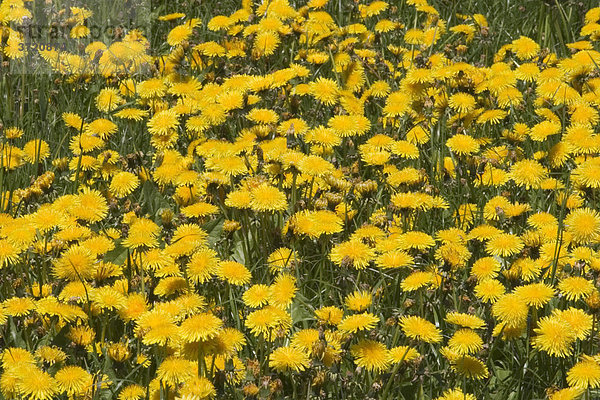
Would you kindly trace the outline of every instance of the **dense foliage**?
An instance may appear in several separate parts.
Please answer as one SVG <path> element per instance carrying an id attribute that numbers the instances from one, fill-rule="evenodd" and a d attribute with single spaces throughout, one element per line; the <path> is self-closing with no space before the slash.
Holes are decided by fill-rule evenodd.
<path id="1" fill-rule="evenodd" d="M 600 137 L 597 132 L 600 119 L 600 8 L 570 1 L 472 2 L 381 1 L 275 0 L 253 3 L 116 0 L 65 5 L 60 2 L 3 0 L 0 4 L 0 398 L 9 399 L 308 399 L 587 399 L 600 397 L 600 358 L 598 338 L 600 254 Z M 64 32 L 57 38 L 25 35 L 28 26 Z M 108 26 L 131 15 L 127 25 Z"/>

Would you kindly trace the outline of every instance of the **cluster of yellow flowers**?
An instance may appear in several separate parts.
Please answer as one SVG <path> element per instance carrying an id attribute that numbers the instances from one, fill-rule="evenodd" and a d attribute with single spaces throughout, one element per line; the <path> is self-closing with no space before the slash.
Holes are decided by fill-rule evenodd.
<path id="1" fill-rule="evenodd" d="M 560 57 L 525 36 L 501 47 L 482 65 L 471 61 L 468 46 L 492 33 L 482 14 L 459 16 L 463 23 L 452 26 L 425 0 L 402 1 L 414 18 L 402 20 L 399 7 L 383 1 L 355 2 L 344 25 L 327 12 L 328 0 L 312 0 L 296 9 L 287 0 L 243 1 L 241 9 L 203 21 L 179 12 L 158 17 L 167 34 L 156 50 L 140 30 L 131 30 L 111 43 L 85 42 L 91 10 L 74 7 L 62 12 L 82 53 L 45 49 L 37 51 L 72 97 L 68 109 L 58 110 L 63 138 L 53 149 L 48 138 L 31 139 L 18 125 L 1 127 L 0 151 L 0 392 L 5 399 L 140 399 L 277 398 L 424 397 L 441 400 L 491 398 L 514 386 L 518 397 L 542 393 L 555 400 L 600 394 L 600 354 L 598 348 L 600 246 L 600 137 L 597 132 L 600 102 L 600 7 L 587 11 L 578 42 L 565 44 L 568 56 Z M 24 55 L 22 35 L 10 26 L 33 16 L 24 0 L 3 0 L 0 5 L 0 32 L 4 62 L 17 64 Z M 39 171 L 29 186 L 16 188 L 5 184 L 31 166 Z M 90 108 L 77 98 L 92 98 Z"/>

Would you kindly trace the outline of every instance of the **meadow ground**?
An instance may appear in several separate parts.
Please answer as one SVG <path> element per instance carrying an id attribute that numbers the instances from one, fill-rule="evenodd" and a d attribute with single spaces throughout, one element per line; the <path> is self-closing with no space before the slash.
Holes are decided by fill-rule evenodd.
<path id="1" fill-rule="evenodd" d="M 135 0 L 0 0 L 0 399 L 374 399 L 552 399 L 591 399 L 600 397 L 599 317 L 600 313 L 600 213 L 597 193 L 600 186 L 600 51 L 600 9 L 594 1 L 551 0 L 495 1 L 357 0 L 173 1 Z"/>

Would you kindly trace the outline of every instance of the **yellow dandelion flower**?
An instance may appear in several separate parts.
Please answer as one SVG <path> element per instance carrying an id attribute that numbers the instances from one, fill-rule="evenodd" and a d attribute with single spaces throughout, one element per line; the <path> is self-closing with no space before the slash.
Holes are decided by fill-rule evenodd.
<path id="1" fill-rule="evenodd" d="M 590 244 L 596 242 L 600 239 L 600 215 L 597 211 L 587 208 L 579 208 L 570 212 L 565 219 L 565 227 L 567 232 L 571 234 L 573 238 L 577 243 L 584 244 Z"/>
<path id="2" fill-rule="evenodd" d="M 415 271 L 408 276 L 401 282 L 401 286 L 402 290 L 408 292 L 417 290 L 434 282 L 434 276 L 431 272 L 421 271 Z"/>
<path id="3" fill-rule="evenodd" d="M 469 155 L 475 153 L 479 150 L 480 146 L 476 139 L 468 135 L 462 134 L 457 134 L 448 139 L 446 143 L 447 147 L 452 151 L 460 155 Z"/>
<path id="4" fill-rule="evenodd" d="M 584 355 L 581 360 L 570 369 L 567 373 L 567 381 L 570 386 L 579 389 L 597 388 L 600 387 L 600 365 L 594 357 Z"/>
<path id="5" fill-rule="evenodd" d="M 85 188 L 76 198 L 75 203 L 69 210 L 70 213 L 77 218 L 91 222 L 98 222 L 106 217 L 108 210 L 108 205 L 104 196 L 97 190 Z"/>
<path id="6" fill-rule="evenodd" d="M 533 40 L 525 36 L 521 36 L 520 38 L 512 41 L 511 48 L 517 57 L 522 60 L 526 59 L 530 59 L 534 57 L 538 54 L 540 50 L 540 46 Z"/>
<path id="7" fill-rule="evenodd" d="M 89 249 L 82 246 L 72 246 L 63 253 L 61 257 L 55 260 L 53 267 L 54 275 L 60 279 L 66 279 L 72 281 L 86 280 L 91 278 L 93 276 L 95 269 L 95 259 Z"/>
<path id="8" fill-rule="evenodd" d="M 480 318 L 474 315 L 463 313 L 455 312 L 451 312 L 446 315 L 445 321 L 449 323 L 467 328 L 474 329 L 481 329 L 486 326 L 485 322 Z"/>
<path id="9" fill-rule="evenodd" d="M 359 291 L 355 291 L 346 297 L 345 302 L 346 305 L 350 310 L 359 312 L 367 309 L 372 303 L 372 296 L 369 292 L 361 290 L 357 290 Z"/>
<path id="10" fill-rule="evenodd" d="M 142 386 L 135 384 L 131 384 L 124 387 L 119 394 L 118 400 L 140 400 L 145 397 L 146 391 Z"/>
<path id="11" fill-rule="evenodd" d="M 181 325 L 181 334 L 184 340 L 188 342 L 194 342 L 205 341 L 214 337 L 218 334 L 222 327 L 223 323 L 222 321 L 211 313 L 207 312 L 208 313 L 200 313 L 192 316 L 183 321 Z"/>
<path id="12" fill-rule="evenodd" d="M 262 284 L 257 284 L 252 286 L 247 290 L 243 293 L 242 299 L 245 304 L 250 307 L 257 308 L 267 304 L 270 294 L 270 287 L 266 285 Z"/>
<path id="13" fill-rule="evenodd" d="M 419 340 L 429 343 L 439 343 L 442 339 L 441 331 L 432 323 L 418 316 L 405 316 L 400 319 L 399 323 L 405 335 L 412 339 Z"/>
<path id="14" fill-rule="evenodd" d="M 114 310 L 119 311 L 124 307 L 126 303 L 126 299 L 124 295 L 114 288 L 109 286 L 105 286 L 98 288 L 94 288 L 91 292 L 89 296 L 92 304 L 100 310 Z"/>
<path id="15" fill-rule="evenodd" d="M 117 89 L 111 88 L 103 88 L 96 97 L 96 105 L 99 110 L 103 112 L 109 112 L 114 110 L 122 104 L 124 103 L 124 99 L 120 95 Z"/>
<path id="16" fill-rule="evenodd" d="M 502 268 L 499 261 L 493 257 L 484 257 L 474 262 L 470 273 L 480 280 L 494 278 Z"/>
<path id="17" fill-rule="evenodd" d="M 305 352 L 300 349 L 290 346 L 276 348 L 269 356 L 269 366 L 280 372 L 290 371 L 289 370 L 297 372 L 302 371 L 309 367 L 310 360 L 309 359 Z"/>
<path id="18" fill-rule="evenodd" d="M 527 305 L 532 307 L 539 308 L 546 304 L 553 298 L 554 294 L 554 289 L 551 287 L 543 283 L 535 283 L 531 284 L 517 287 L 514 291 L 515 294 L 523 299 Z"/>
<path id="19" fill-rule="evenodd" d="M 45 160 L 50 154 L 50 149 L 48 144 L 44 141 L 39 139 L 28 141 L 23 148 L 23 159 L 27 162 L 33 164 Z"/>
<path id="20" fill-rule="evenodd" d="M 107 139 L 118 130 L 118 126 L 110 120 L 104 118 L 100 118 L 93 121 L 86 126 L 84 133 L 91 136 L 96 136 L 103 140 Z"/>
<path id="21" fill-rule="evenodd" d="M 80 396 L 85 394 L 91 387 L 93 383 L 92 375 L 90 373 L 78 366 L 66 366 L 57 371 L 54 378 L 55 378 L 57 384 L 58 390 L 65 393 L 69 396 Z"/>
<path id="22" fill-rule="evenodd" d="M 455 360 L 451 365 L 452 369 L 459 374 L 472 379 L 483 379 L 488 377 L 489 373 L 487 368 L 484 363 L 474 357 L 470 356 L 462 356 Z"/>
<path id="23" fill-rule="evenodd" d="M 278 249 L 271 253 L 267 259 L 269 265 L 269 269 L 273 272 L 279 271 L 287 267 L 292 267 L 293 263 L 297 261 L 297 256 L 295 252 L 290 249 L 286 247 L 283 247 Z"/>
<path id="24" fill-rule="evenodd" d="M 352 346 L 350 351 L 357 366 L 364 368 L 369 371 L 383 372 L 389 365 L 389 352 L 384 344 L 376 341 L 365 339 L 361 339 L 358 343 Z"/>
<path id="25" fill-rule="evenodd" d="M 490 255 L 497 256 L 508 257 L 513 255 L 519 252 L 524 248 L 524 244 L 521 239 L 517 236 L 513 234 L 506 233 L 502 233 L 492 237 L 486 244 L 486 250 Z"/>
<path id="26" fill-rule="evenodd" d="M 215 274 L 221 279 L 233 285 L 241 286 L 249 283 L 252 276 L 249 270 L 243 265 L 235 261 L 222 261 L 218 263 L 218 265 Z"/>
<path id="27" fill-rule="evenodd" d="M 511 327 L 517 326 L 527 319 L 529 309 L 525 301 L 519 296 L 516 294 L 512 293 L 502 295 L 494 304 L 492 308 L 492 314 L 502 322 Z"/>
<path id="28" fill-rule="evenodd" d="M 288 274 L 279 274 L 276 278 L 274 283 L 270 287 L 268 302 L 271 305 L 284 308 L 290 305 L 298 289 L 296 286 L 296 279 L 292 276 Z"/>
<path id="29" fill-rule="evenodd" d="M 388 353 L 388 359 L 390 363 L 395 364 L 400 363 L 404 361 L 410 361 L 415 359 L 421 356 L 419 352 L 413 348 L 406 346 L 396 346 L 398 347 L 391 348 Z"/>
<path id="30" fill-rule="evenodd" d="M 331 251 L 330 258 L 336 265 L 341 266 L 352 267 L 358 269 L 365 269 L 373 259 L 375 255 L 374 250 L 367 245 L 357 240 L 350 240 L 336 245 Z"/>
<path id="31" fill-rule="evenodd" d="M 287 199 L 284 193 L 275 187 L 265 184 L 263 184 L 250 191 L 250 206 L 254 212 L 265 212 L 282 211 L 287 209 Z"/>
<path id="32" fill-rule="evenodd" d="M 525 186 L 526 189 L 534 188 L 538 188 L 543 180 L 547 178 L 548 170 L 536 161 L 532 160 L 522 160 L 513 164 L 509 173 L 510 178 L 519 186 Z"/>
<path id="33" fill-rule="evenodd" d="M 580 309 L 571 307 L 566 310 L 553 309 L 552 315 L 564 321 L 571 329 L 575 334 L 578 339 L 582 340 L 586 339 L 591 331 L 593 323 L 593 317 Z"/>
<path id="34" fill-rule="evenodd" d="M 342 321 L 343 315 L 343 310 L 339 308 L 331 306 L 326 306 L 328 307 L 323 307 L 319 309 L 315 310 L 315 315 L 319 320 L 320 322 L 328 324 L 337 326 Z"/>
<path id="35" fill-rule="evenodd" d="M 188 23 L 179 25 L 170 30 L 167 36 L 167 43 L 171 46 L 175 46 L 180 44 L 186 40 L 192 35 L 193 31 L 193 26 Z"/>
<path id="36" fill-rule="evenodd" d="M 332 80 L 327 78 L 320 77 L 310 84 L 310 92 L 313 97 L 326 105 L 334 105 L 338 101 L 340 89 L 336 82 Z"/>
<path id="37" fill-rule="evenodd" d="M 251 333 L 257 336 L 262 335 L 265 339 L 270 341 L 274 340 L 278 333 L 287 331 L 291 326 L 291 316 L 285 311 L 279 308 L 271 306 L 267 306 L 263 308 L 249 313 L 245 321 L 245 326 L 250 329 Z"/>
<path id="38" fill-rule="evenodd" d="M 572 346 L 576 339 L 576 335 L 564 321 L 556 317 L 543 317 L 538 321 L 537 328 L 533 329 L 536 334 L 531 341 L 534 348 L 547 352 L 550 356 L 565 357 L 570 355 L 572 351 Z"/>
<path id="39" fill-rule="evenodd" d="M 209 280 L 216 271 L 218 263 L 217 255 L 214 250 L 206 248 L 207 249 L 201 249 L 193 254 L 187 266 L 187 273 L 189 278 L 194 282 L 201 284 Z"/>
<path id="40" fill-rule="evenodd" d="M 367 312 L 363 312 L 365 313 L 351 315 L 344 318 L 341 321 L 338 325 L 338 329 L 344 332 L 353 333 L 364 330 L 369 330 L 374 328 L 379 321 L 379 317 Z"/>
<path id="41" fill-rule="evenodd" d="M 15 263 L 18 259 L 19 253 L 21 252 L 18 246 L 13 241 L 5 239 L 0 239 L 0 268 L 1 268 L 7 265 Z"/>
<path id="42" fill-rule="evenodd" d="M 111 181 L 109 189 L 111 193 L 117 197 L 121 198 L 126 196 L 130 194 L 138 187 L 140 182 L 137 176 L 130 172 L 122 171 L 114 175 Z"/>
<path id="43" fill-rule="evenodd" d="M 181 208 L 181 213 L 190 218 L 194 217 L 197 218 L 203 217 L 214 214 L 218 213 L 218 207 L 212 204 L 204 202 L 200 202 Z"/>
<path id="44" fill-rule="evenodd" d="M 472 95 L 465 93 L 457 93 L 449 97 L 448 101 L 448 105 L 454 110 L 461 114 L 465 114 L 470 112 L 474 110 L 476 105 L 475 99 Z"/>
<path id="45" fill-rule="evenodd" d="M 279 118 L 277 114 L 273 111 L 268 109 L 258 108 L 253 108 L 246 116 L 249 120 L 257 123 L 266 124 L 273 124 L 277 123 Z"/>
<path id="46" fill-rule="evenodd" d="M 571 276 L 563 279 L 559 282 L 558 287 L 562 295 L 563 295 L 570 301 L 576 301 L 580 299 L 584 299 L 593 293 L 595 289 L 594 283 L 582 277 L 575 276 Z"/>
<path id="47" fill-rule="evenodd" d="M 400 250 L 393 250 L 380 254 L 375 260 L 376 265 L 380 268 L 385 269 L 390 269 L 404 267 L 412 265 L 414 262 L 414 258 L 409 254 L 404 251 Z"/>
<path id="48" fill-rule="evenodd" d="M 165 135 L 169 134 L 172 130 L 178 127 L 179 123 L 178 117 L 177 113 L 173 110 L 170 109 L 157 112 L 153 117 L 151 117 L 147 124 L 149 132 L 153 135 Z"/>
<path id="49" fill-rule="evenodd" d="M 52 376 L 45 372 L 36 368 L 28 368 L 25 370 L 21 371 L 19 380 L 17 383 L 17 392 L 24 398 L 32 400 L 49 400 L 55 397 L 58 389 L 56 380 Z"/>
<path id="50" fill-rule="evenodd" d="M 256 57 L 267 56 L 273 55 L 280 43 L 280 38 L 278 34 L 273 32 L 265 31 L 257 34 L 254 40 L 253 53 Z"/>
<path id="51" fill-rule="evenodd" d="M 169 357 L 161 363 L 156 372 L 157 378 L 169 385 L 173 387 L 187 381 L 195 375 L 197 375 L 197 365 L 191 361 L 174 357 Z"/>
<path id="52" fill-rule="evenodd" d="M 173 318 L 163 310 L 155 310 L 144 312 L 137 320 L 136 331 L 140 333 L 143 337 L 142 342 L 146 345 L 152 345 L 156 344 L 161 345 L 178 341 L 180 336 L 180 328 L 173 322 Z"/>
<path id="53" fill-rule="evenodd" d="M 470 354 L 475 353 L 483 348 L 483 342 L 479 335 L 474 331 L 470 329 L 460 329 L 449 339 L 448 344 L 450 349 L 458 354 L 462 355 L 466 355 Z"/>
<path id="54" fill-rule="evenodd" d="M 571 387 L 569 388 L 561 389 L 556 391 L 548 396 L 548 400 L 574 400 L 579 399 L 584 390 L 576 387 Z"/>
<path id="55" fill-rule="evenodd" d="M 214 398 L 217 394 L 214 386 L 208 378 L 195 376 L 187 380 L 180 389 L 181 399 L 198 399 L 202 400 Z M 237 368 L 235 361 L 237 359 L 234 359 L 234 368 Z M 217 364 L 215 361 L 215 366 Z"/>
<path id="56" fill-rule="evenodd" d="M 436 400 L 476 400 L 475 396 L 471 394 L 465 393 L 459 388 L 445 390 L 443 395 L 435 399 Z"/>
<path id="57" fill-rule="evenodd" d="M 53 365 L 59 362 L 62 362 L 66 360 L 67 356 L 63 351 L 58 348 L 49 346 L 42 346 L 37 349 L 35 354 L 37 358 L 50 365 Z M 53 299 L 52 297 L 48 297 L 49 299 Z M 39 308 L 39 301 L 38 306 Z"/>

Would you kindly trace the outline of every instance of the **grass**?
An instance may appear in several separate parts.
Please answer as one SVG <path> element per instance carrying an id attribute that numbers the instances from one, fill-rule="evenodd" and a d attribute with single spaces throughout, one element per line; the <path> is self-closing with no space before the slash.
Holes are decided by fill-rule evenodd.
<path id="1" fill-rule="evenodd" d="M 572 399 L 598 397 L 600 363 L 592 360 L 589 382 L 574 384 L 572 368 L 597 350 L 598 209 L 595 191 L 600 184 L 592 166 L 587 183 L 579 175 L 600 153 L 598 144 L 586 152 L 569 149 L 559 162 L 556 147 L 569 142 L 575 118 L 572 104 L 583 104 L 597 113 L 593 91 L 599 68 L 588 64 L 579 70 L 567 63 L 576 57 L 566 44 L 578 41 L 591 1 L 436 1 L 430 15 L 405 2 L 392 2 L 378 17 L 360 18 L 362 2 L 330 1 L 322 8 L 338 28 L 361 22 L 369 34 L 334 33 L 311 46 L 301 39 L 302 28 L 318 30 L 303 19 L 283 19 L 275 54 L 252 57 L 254 32 L 227 34 L 207 28 L 214 15 L 230 15 L 241 7 L 237 1 L 146 1 L 132 6 L 115 0 L 78 5 L 93 11 L 86 26 L 118 26 L 127 10 L 137 9 L 148 41 L 147 53 L 154 57 L 144 68 L 111 75 L 55 73 L 35 52 L 26 60 L 0 55 L 1 208 L 0 231 L 0 349 L 6 349 L 1 359 L 0 398 L 172 399 L 193 389 L 205 392 L 189 398 L 458 399 L 543 399 L 562 389 L 573 391 Z M 282 124 L 298 117 L 311 129 L 328 125 L 333 117 L 356 113 L 355 102 L 377 81 L 387 81 L 391 91 L 406 95 L 406 108 L 396 117 L 389 113 L 387 96 L 368 96 L 358 108 L 371 124 L 362 134 L 327 133 L 338 142 L 323 150 L 307 134 Z M 537 308 L 528 304 L 515 325 L 476 289 L 484 279 L 474 272 L 473 262 L 492 256 L 500 270 L 495 278 L 508 293 L 538 282 L 553 291 Z M 130 78 L 138 83 L 155 77 L 168 86 L 193 75 L 206 91 L 192 91 L 186 111 L 173 93 L 125 96 L 113 111 L 99 110 L 97 97 L 105 87 L 119 89 Z M 451 310 L 479 316 L 485 327 L 475 330 L 483 345 L 468 354 L 472 369 L 459 369 L 467 358 L 448 343 L 458 328 L 447 320 Z M 515 69 L 526 62 L 576 71 L 558 78 L 577 93 L 567 100 L 563 92 L 541 93 L 542 80 L 516 78 Z M 86 133 L 89 126 L 66 127 L 64 113 L 78 114 L 86 124 L 104 117 L 119 127 L 81 155 L 71 143 Z M 542 333 L 539 322 L 571 307 L 582 311 L 581 331 L 575 339 L 561 332 Z M 211 41 L 227 46 L 236 38 L 245 43 L 244 56 L 201 56 L 202 67 L 193 66 L 194 45 Z M 325 306 L 336 306 L 345 317 L 366 312 L 379 322 L 348 331 L 316 314 Z M 508 86 L 522 94 L 524 100 L 501 105 L 502 88 L 478 86 L 502 61 L 508 66 Z M 240 75 L 256 77 L 227 89 L 240 91 L 243 101 L 217 122 L 205 116 L 221 104 L 228 78 Z M 70 3 L 54 2 L 51 9 L 36 1 L 33 22 L 45 27 L 65 23 Z M 497 233 L 476 240 L 471 232 L 483 224 L 518 238 L 519 245 L 503 254 L 485 243 Z M 318 100 L 326 88 L 311 91 L 318 77 L 330 79 L 338 90 L 353 78 L 363 80 L 347 98 L 337 90 L 333 104 Z M 419 68 L 429 69 L 440 54 L 457 68 L 444 79 L 436 69 L 418 83 L 408 83 L 407 74 Z M 525 35 L 540 46 L 531 57 L 498 56 L 498 51 Z M 506 134 L 522 122 L 530 128 L 543 121 L 555 122 L 558 130 L 541 141 L 527 135 Z M 178 122 L 163 136 L 155 134 L 148 120 L 179 106 Z M 199 315 L 217 316 L 220 326 L 199 325 L 194 329 L 207 335 L 202 341 L 189 339 L 181 326 Z M 201 22 L 181 45 L 168 45 L 167 36 L 176 25 L 197 17 Z M 434 45 L 406 40 L 408 30 L 435 26 L 444 31 Z M 73 364 L 86 372 L 70 394 L 58 372 Z M 532 159 L 555 184 L 534 182 L 535 172 L 514 171 L 515 163 Z M 263 78 L 289 67 L 294 62 L 307 70 L 272 86 Z M 449 148 L 447 139 L 463 133 L 479 140 L 474 151 Z M 45 158 L 35 151 L 29 161 L 12 159 L 38 138 L 50 148 Z M 114 183 L 117 172 L 131 173 L 138 185 L 121 197 Z M 381 268 L 381 257 L 392 250 L 412 260 L 404 267 Z M 477 105 L 462 113 L 447 100 L 457 93 L 468 93 Z M 118 118 L 115 113 L 130 106 L 146 110 L 150 116 L 138 121 Z M 247 117 L 256 108 L 275 111 L 277 122 L 253 123 Z M 499 123 L 477 123 L 475 110 L 504 110 Z M 491 165 L 507 176 L 506 182 L 481 185 L 481 178 Z M 206 279 L 194 278 L 194 256 L 209 253 Z M 411 314 L 430 322 L 414 336 L 401 321 Z M 263 334 L 257 334 L 249 323 L 259 310 L 270 310 Z M 25 366 L 45 374 L 51 384 L 37 386 L 27 381 Z M 419 355 L 389 361 L 390 349 L 405 345 Z M 425 232 L 433 244 L 421 246 L 401 235 L 414 231 Z M 193 114 L 205 117 L 202 134 L 195 134 L 185 127 Z M 223 260 L 237 261 L 242 284 L 223 271 Z M 129 31 L 104 31 L 96 40 L 111 45 Z M 91 38 L 65 39 L 70 51 L 81 54 Z M 403 25 L 387 33 L 376 32 L 376 24 L 385 17 Z M 13 348 L 25 349 L 34 360 L 29 364 L 9 359 Z M 357 356 L 369 340 L 384 345 L 384 352 Z M 561 355 L 533 342 L 546 334 L 552 345 L 569 349 Z M 283 206 L 274 198 L 258 199 L 265 184 L 283 196 Z M 400 140 L 416 149 L 416 158 L 389 147 Z M 231 205 L 231 194 L 239 191 L 253 199 L 248 205 Z M 239 22 L 243 30 L 262 20 L 256 5 L 250 17 Z M 321 211 L 338 222 L 325 229 L 324 214 L 312 220 L 301 213 Z M 214 205 L 214 211 L 196 215 L 187 208 L 197 203 Z M 272 254 L 282 247 L 289 251 L 281 267 L 274 266 Z M 268 293 L 252 305 L 247 292 L 267 286 Z M 461 24 L 472 27 L 474 39 L 447 29 Z M 530 217 L 545 212 L 556 220 L 535 226 Z M 158 16 L 179 11 L 187 15 L 174 21 L 157 21 Z M 349 306 L 349 296 L 362 292 L 366 306 Z M 141 396 L 125 397 L 124 387 L 139 384 Z M 323 64 L 306 60 L 311 49 L 321 51 Z M 411 136 L 415 126 L 424 126 L 426 137 L 422 142 Z M 309 345 L 297 346 L 299 332 L 314 336 Z M 576 276 L 585 280 L 572 290 L 561 284 Z M 524 260 L 536 266 L 529 277 L 517 264 Z M 441 334 L 440 340 L 425 340 L 420 336 L 429 329 Z M 592 210 L 576 224 L 569 223 L 579 210 Z M 316 155 L 323 163 L 313 170 L 305 159 Z M 32 228 L 32 237 L 22 239 L 16 227 Z M 345 242 L 353 245 L 335 262 L 335 254 Z M 9 127 L 21 128 L 23 137 L 9 138 Z M 61 306 L 50 310 L 43 298 L 55 298 Z M 278 349 L 290 349 L 289 359 L 276 359 Z M 146 238 L 142 246 L 127 243 L 135 235 Z M 489 27 L 477 25 L 475 14 L 486 16 Z M 334 65 L 337 57 L 347 53 L 349 64 Z M 39 183 L 49 170 L 54 174 L 50 185 Z M 591 132 L 596 132 L 597 118 L 586 119 Z M 61 272 L 60 265 L 70 263 L 75 272 Z M 83 258 L 69 257 L 70 251 L 82 251 Z M 299 11 L 304 5 L 290 0 L 290 6 Z M 372 161 L 384 152 L 390 161 Z M 145 228 L 136 228 L 135 221 L 147 221 Z M 101 198 L 86 198 L 87 189 Z M 363 72 L 353 76 L 352 63 Z M 88 338 L 75 327 L 87 327 Z M 224 332 L 240 333 L 238 341 Z M 89 216 L 96 206 L 100 217 Z M 403 205 L 397 194 L 407 195 Z"/>

